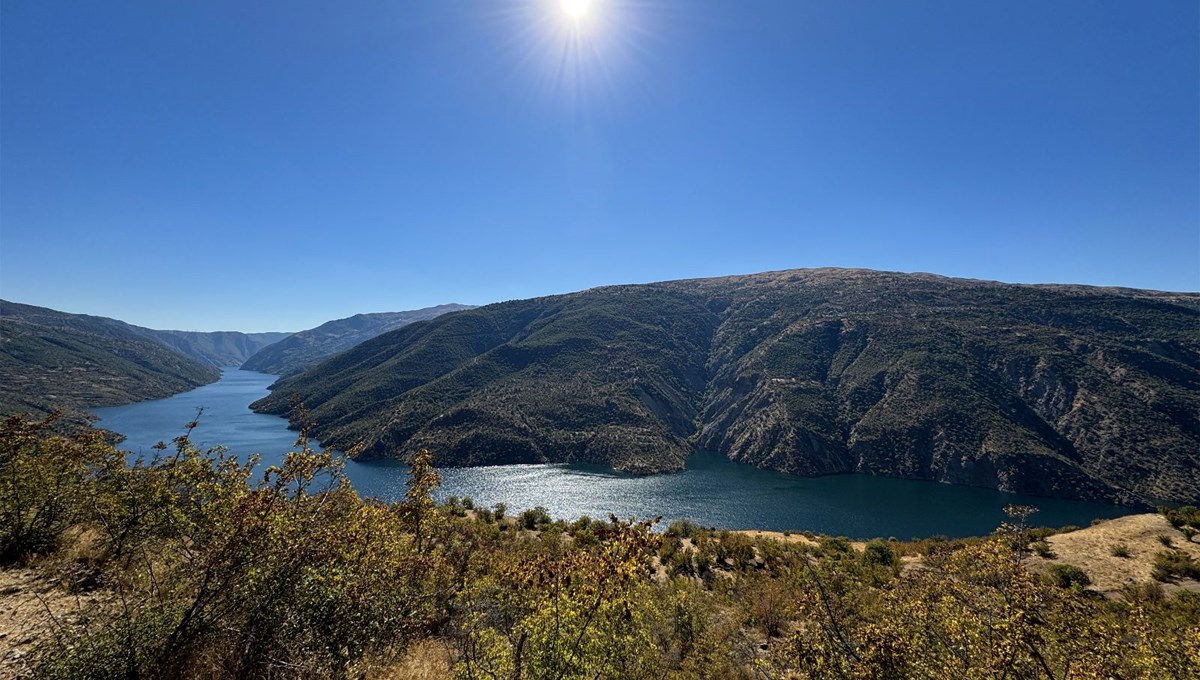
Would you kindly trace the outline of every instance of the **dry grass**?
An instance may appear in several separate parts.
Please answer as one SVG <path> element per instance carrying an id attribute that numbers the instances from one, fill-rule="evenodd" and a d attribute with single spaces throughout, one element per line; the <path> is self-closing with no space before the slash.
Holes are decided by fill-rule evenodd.
<path id="1" fill-rule="evenodd" d="M 444 642 L 436 640 L 424 640 L 413 645 L 398 663 L 384 668 L 374 669 L 367 674 L 368 680 L 447 680 L 452 677 L 452 651 L 449 645 Z"/>
<path id="2" fill-rule="evenodd" d="M 1182 532 L 1176 529 L 1160 514 L 1140 514 L 1104 521 L 1090 527 L 1064 534 L 1051 536 L 1046 539 L 1055 557 L 1050 559 L 1030 557 L 1030 568 L 1045 572 L 1052 563 L 1069 564 L 1083 569 L 1092 580 L 1091 588 L 1111 597 L 1117 597 L 1124 586 L 1134 586 L 1154 580 L 1151 573 L 1155 555 L 1167 549 L 1158 537 L 1164 535 L 1170 537 L 1175 547 L 1200 560 L 1200 544 L 1188 541 Z M 1180 588 L 1200 590 L 1200 581 L 1185 580 L 1177 583 L 1163 584 L 1168 595 Z M 1116 545 L 1123 545 L 1128 549 L 1129 557 L 1118 557 L 1111 554 Z"/>
<path id="3" fill-rule="evenodd" d="M 817 542 L 800 533 L 793 533 L 785 534 L 781 532 L 754 530 L 742 530 L 731 533 L 739 533 L 755 539 L 768 539 L 790 543 L 796 543 L 814 546 L 818 545 Z"/>

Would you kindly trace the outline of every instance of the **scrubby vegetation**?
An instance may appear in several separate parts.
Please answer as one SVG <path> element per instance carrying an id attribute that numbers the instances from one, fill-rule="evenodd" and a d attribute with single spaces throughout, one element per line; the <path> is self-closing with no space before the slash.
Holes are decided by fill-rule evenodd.
<path id="1" fill-rule="evenodd" d="M 44 424 L 12 417 L 0 427 L 0 537 L 5 565 L 22 564 L 57 576 L 67 588 L 95 593 L 75 616 L 59 617 L 31 657 L 37 674 L 46 678 L 385 677 L 411 652 L 435 645 L 448 650 L 447 678 L 771 678 L 1196 677 L 1200 670 L 1200 596 L 1184 591 L 1169 599 L 1152 587 L 1130 590 L 1125 602 L 1090 595 L 1074 577 L 1065 589 L 1023 567 L 1035 534 L 1024 526 L 1024 509 L 991 537 L 956 541 L 872 541 L 861 550 L 840 537 L 788 543 L 675 523 L 659 534 L 650 522 L 553 519 L 536 509 L 517 516 L 432 501 L 438 478 L 427 453 L 413 457 L 406 498 L 392 505 L 358 498 L 341 473 L 339 459 L 307 449 L 305 437 L 279 467 L 236 460 L 220 449 L 200 451 L 183 435 L 153 458 L 130 464 L 95 432 L 55 436 Z"/>
<path id="2" fill-rule="evenodd" d="M 72 314 L 0 300 L 0 414 L 26 413 L 43 416 L 61 410 L 66 421 L 75 426 L 84 425 L 93 419 L 85 412 L 88 407 L 124 404 L 149 399 L 166 397 L 217 380 L 220 374 L 212 365 L 179 353 L 146 334 L 154 332 L 107 318 Z"/>
<path id="3" fill-rule="evenodd" d="M 1156 555 L 1152 573 L 1155 579 L 1165 581 L 1180 578 L 1200 579 L 1200 563 L 1191 556 L 1177 549 L 1161 552 Z"/>
<path id="4" fill-rule="evenodd" d="M 1159 510 L 1174 527 L 1181 530 L 1190 541 L 1200 529 L 1200 510 L 1195 506 L 1188 505 L 1176 508 L 1160 507 Z"/>

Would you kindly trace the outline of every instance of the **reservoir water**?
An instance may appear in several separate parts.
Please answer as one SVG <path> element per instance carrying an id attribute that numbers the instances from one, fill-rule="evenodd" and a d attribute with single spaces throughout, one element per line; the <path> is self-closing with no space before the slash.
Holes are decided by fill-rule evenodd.
<path id="1" fill-rule="evenodd" d="M 490 506 L 503 501 L 511 512 L 542 505 L 556 518 L 574 519 L 580 516 L 664 517 L 663 527 L 673 519 L 687 519 L 705 526 L 735 529 L 796 530 L 864 538 L 878 536 L 904 539 L 937 535 L 956 537 L 990 533 L 1004 518 L 1002 508 L 1008 504 L 1028 504 L 1040 508 L 1031 521 L 1044 526 L 1087 525 L 1092 519 L 1121 516 L 1134 510 L 1112 505 L 1032 497 L 937 483 L 855 475 L 800 478 L 733 463 L 717 453 L 698 452 L 688 459 L 686 472 L 649 476 L 624 475 L 600 466 L 553 464 L 441 469 L 442 483 L 438 496 L 471 497 L 477 505 Z M 297 437 L 283 418 L 249 411 L 248 404 L 265 395 L 277 376 L 227 368 L 219 381 L 173 397 L 116 407 L 94 409 L 102 427 L 127 435 L 122 448 L 149 456 L 155 443 L 178 436 L 200 406 L 205 410 L 191 439 L 199 446 L 223 445 L 236 454 L 260 453 L 265 464 L 278 463 Z M 346 473 L 360 495 L 392 500 L 403 497 L 406 467 L 394 462 L 350 462 Z"/>

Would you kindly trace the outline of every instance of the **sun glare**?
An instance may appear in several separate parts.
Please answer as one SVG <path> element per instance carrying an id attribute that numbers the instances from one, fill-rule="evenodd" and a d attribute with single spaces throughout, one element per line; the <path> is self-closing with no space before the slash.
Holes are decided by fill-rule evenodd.
<path id="1" fill-rule="evenodd" d="M 560 0 L 561 7 L 565 14 L 570 18 L 576 21 L 582 20 L 588 13 L 592 3 L 591 0 Z"/>

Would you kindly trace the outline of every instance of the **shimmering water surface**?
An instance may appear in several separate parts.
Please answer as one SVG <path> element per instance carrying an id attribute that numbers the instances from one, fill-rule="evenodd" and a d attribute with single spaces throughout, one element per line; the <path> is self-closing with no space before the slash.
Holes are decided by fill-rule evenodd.
<path id="1" fill-rule="evenodd" d="M 592 465 L 525 465 L 442 469 L 440 496 L 472 497 L 479 506 L 504 502 L 512 512 L 540 505 L 549 509 L 553 516 L 572 519 L 582 516 L 663 517 L 665 522 L 685 518 L 706 526 L 776 530 L 805 530 L 860 538 L 876 536 L 907 538 L 942 534 L 953 537 L 989 533 L 1003 518 L 1002 507 L 1012 503 L 1031 504 L 1041 509 L 1032 520 L 1043 525 L 1088 524 L 1092 519 L 1127 514 L 1133 510 L 1110 505 L 1030 497 L 959 486 L 858 475 L 799 478 L 733 463 L 718 454 L 698 452 L 688 460 L 686 471 L 675 474 L 635 477 Z M 251 412 L 247 405 L 265 395 L 276 376 L 228 368 L 218 382 L 170 398 L 95 410 L 102 426 L 128 436 L 122 447 L 149 455 L 154 444 L 178 435 L 200 406 L 205 411 L 192 438 L 199 446 L 224 445 L 236 453 L 261 453 L 264 463 L 277 463 L 296 439 L 283 418 Z M 348 463 L 347 474 L 360 494 L 392 501 L 404 494 L 405 467 L 391 462 Z"/>

